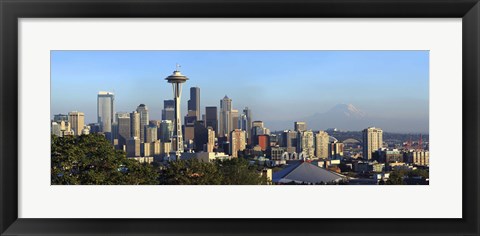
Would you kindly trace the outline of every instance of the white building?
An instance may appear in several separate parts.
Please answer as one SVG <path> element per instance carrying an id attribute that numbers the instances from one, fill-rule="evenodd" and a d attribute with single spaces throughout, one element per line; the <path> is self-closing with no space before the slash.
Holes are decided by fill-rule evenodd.
<path id="1" fill-rule="evenodd" d="M 380 148 L 382 148 L 383 144 L 383 132 L 380 128 L 370 127 L 363 130 L 363 158 L 366 159 L 370 160 L 372 157 L 372 153 Z"/>

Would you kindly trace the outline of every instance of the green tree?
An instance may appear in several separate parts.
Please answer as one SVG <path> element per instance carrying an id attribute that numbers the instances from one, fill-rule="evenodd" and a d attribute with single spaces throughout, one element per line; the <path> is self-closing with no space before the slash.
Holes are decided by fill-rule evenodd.
<path id="1" fill-rule="evenodd" d="M 174 161 L 169 162 L 161 171 L 160 176 L 160 184 L 177 185 L 252 185 L 267 184 L 267 178 L 261 175 L 254 165 L 250 165 L 248 161 L 242 158 L 234 158 L 230 160 L 218 160 L 212 163 L 208 162 L 203 162 L 197 159 L 193 159 Z"/>
<path id="2" fill-rule="evenodd" d="M 136 160 L 128 159 L 123 151 L 114 150 L 111 144 L 103 135 L 92 134 L 88 135 L 59 137 L 52 135 L 51 142 L 51 183 L 55 185 L 123 185 L 158 184 L 158 174 L 151 165 L 144 163 L 140 163 Z"/>
<path id="3" fill-rule="evenodd" d="M 250 165 L 248 161 L 242 158 L 233 158 L 229 160 L 216 161 L 215 163 L 221 173 L 222 177 L 222 184 L 227 185 L 254 185 L 267 184 L 267 178 L 259 173 L 254 165 Z"/>
<path id="4" fill-rule="evenodd" d="M 404 181 L 405 171 L 394 171 L 392 172 L 391 172 L 387 181 L 386 182 L 387 185 L 403 185 L 404 183 Z"/>
<path id="5" fill-rule="evenodd" d="M 221 184 L 222 177 L 216 166 L 214 164 L 200 161 L 197 159 L 189 159 L 187 160 L 172 161 L 161 171 L 160 178 L 160 184 L 175 185 L 216 185 Z"/>
<path id="6" fill-rule="evenodd" d="M 422 177 L 422 179 L 425 179 L 429 178 L 429 172 L 426 170 L 420 169 L 417 169 L 413 170 L 409 172 L 408 171 L 408 176 L 409 178 L 416 177 Z"/>

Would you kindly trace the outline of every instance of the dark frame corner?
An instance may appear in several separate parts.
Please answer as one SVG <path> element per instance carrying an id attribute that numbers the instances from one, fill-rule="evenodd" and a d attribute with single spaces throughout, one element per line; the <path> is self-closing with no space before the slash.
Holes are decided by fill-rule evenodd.
<path id="1" fill-rule="evenodd" d="M 202 234 L 209 235 L 224 234 L 313 235 L 447 235 L 480 235 L 479 206 L 479 138 L 479 125 L 480 6 L 477 0 L 333 0 L 217 0 L 146 0 L 137 2 L 133 0 L 114 1 L 110 0 L 0 0 L 0 77 L 0 235 L 55 235 L 111 234 L 134 235 L 141 234 L 158 235 Z M 18 32 L 17 19 L 31 17 L 206 17 L 422 17 L 433 17 L 437 18 L 454 17 L 463 19 L 463 76 L 462 80 L 463 100 L 463 177 L 463 219 L 283 219 L 279 220 L 267 219 L 169 219 L 161 220 L 143 219 L 18 219 L 18 200 L 17 130 L 18 124 L 18 64 Z M 272 226 L 287 223 L 292 226 L 288 228 Z"/>

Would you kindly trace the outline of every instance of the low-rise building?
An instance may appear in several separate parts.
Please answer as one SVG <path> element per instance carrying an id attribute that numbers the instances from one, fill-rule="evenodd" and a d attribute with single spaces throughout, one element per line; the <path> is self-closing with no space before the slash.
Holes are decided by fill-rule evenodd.
<path id="1" fill-rule="evenodd" d="M 154 157 L 127 157 L 130 159 L 134 159 L 140 162 L 141 163 L 150 163 L 154 162 Z"/>
<path id="2" fill-rule="evenodd" d="M 396 149 L 387 149 L 383 148 L 375 151 L 372 155 L 372 159 L 377 161 L 380 163 L 386 163 L 399 162 L 403 162 L 404 156 L 403 158 L 403 154 L 400 150 Z"/>
<path id="3" fill-rule="evenodd" d="M 425 151 L 423 150 L 419 151 L 413 150 L 404 154 L 404 161 L 408 163 L 411 163 L 420 166 L 429 166 L 429 151 Z"/>

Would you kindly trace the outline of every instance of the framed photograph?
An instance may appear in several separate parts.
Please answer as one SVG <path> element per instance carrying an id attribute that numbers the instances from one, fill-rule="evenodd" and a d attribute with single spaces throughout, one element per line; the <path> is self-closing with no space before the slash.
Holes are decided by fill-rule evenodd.
<path id="1" fill-rule="evenodd" d="M 39 0 L 35 1 L 1 1 L 0 158 L 1 172 L 0 235 L 88 235 L 111 234 L 140 235 L 230 234 L 261 235 L 478 235 L 479 167 L 478 157 L 479 47 L 480 7 L 477 1 L 327 1 L 140 1 Z"/>

